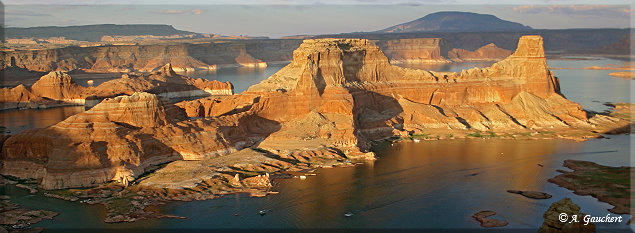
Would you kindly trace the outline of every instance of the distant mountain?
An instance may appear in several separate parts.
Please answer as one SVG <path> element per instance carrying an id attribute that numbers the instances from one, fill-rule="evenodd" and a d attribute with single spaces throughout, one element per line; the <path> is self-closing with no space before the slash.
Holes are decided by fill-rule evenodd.
<path id="1" fill-rule="evenodd" d="M 64 27 L 52 26 L 21 28 L 5 28 L 5 38 L 38 38 L 61 37 L 66 37 L 66 39 L 70 39 L 82 41 L 99 41 L 102 36 L 121 36 L 144 35 L 163 36 L 176 35 L 195 34 L 197 33 L 174 29 L 172 25 L 150 24 L 136 24 L 126 25 L 104 24 L 100 24 L 98 25 L 68 26 Z"/>
<path id="2" fill-rule="evenodd" d="M 445 12 L 438 12 L 430 14 L 416 20 L 390 27 L 376 32 L 386 33 L 399 32 L 421 32 L 444 31 L 460 31 L 473 32 L 496 31 L 519 31 L 532 29 L 531 27 L 509 21 L 503 20 L 493 15 L 485 14 L 480 14 L 468 12 L 463 12 L 447 11 Z"/>

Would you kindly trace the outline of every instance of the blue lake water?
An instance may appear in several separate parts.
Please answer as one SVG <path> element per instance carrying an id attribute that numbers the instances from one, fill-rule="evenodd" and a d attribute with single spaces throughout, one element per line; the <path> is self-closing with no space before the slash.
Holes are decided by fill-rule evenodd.
<path id="1" fill-rule="evenodd" d="M 47 220 L 35 225 L 53 229 L 86 228 L 196 228 L 380 228 L 437 229 L 442 228 L 465 229 L 479 229 L 479 224 L 469 216 L 481 210 L 492 210 L 511 224 L 503 229 L 534 229 L 542 225 L 542 215 L 553 202 L 569 196 L 585 213 L 604 217 L 611 206 L 589 196 L 578 196 L 545 180 L 558 174 L 555 169 L 562 169 L 562 161 L 569 159 L 592 161 L 611 166 L 632 165 L 630 146 L 634 141 L 628 134 L 603 139 L 595 139 L 579 143 L 561 140 L 526 140 L 516 141 L 491 139 L 453 140 L 383 145 L 376 149 L 379 160 L 351 168 L 319 169 L 316 176 L 310 176 L 305 180 L 278 180 L 273 189 L 281 193 L 260 198 L 253 198 L 240 194 L 229 195 L 215 200 L 188 202 L 174 202 L 158 207 L 162 212 L 188 217 L 185 219 L 155 219 L 129 223 L 109 224 L 103 223 L 104 211 L 102 207 L 69 202 L 28 194 L 25 190 L 11 186 L 0 191 L 11 196 L 12 200 L 26 207 L 52 210 L 61 213 L 53 220 Z M 552 70 L 561 82 L 562 93 L 570 99 L 579 103 L 586 109 L 601 111 L 607 109 L 601 102 L 629 102 L 631 81 L 608 76 L 609 71 L 572 69 L 568 70 Z M 230 70 L 196 74 L 191 76 L 233 82 L 237 93 L 267 77 L 282 67 L 272 65 L 263 70 L 251 71 Z M 57 121 L 64 119 L 65 114 L 29 110 L 25 115 L 11 115 L 13 122 L 20 120 L 27 127 L 42 127 L 55 121 L 39 125 L 38 117 L 57 116 Z M 549 60 L 549 65 L 555 67 L 585 67 L 593 65 L 620 64 L 617 60 L 602 59 L 598 60 Z M 554 197 L 546 200 L 532 200 L 516 194 L 506 193 L 508 189 L 545 191 Z M 599 224 L 600 232 L 611 232 L 615 229 L 629 229 L 623 224 Z M 459 64 L 446 67 L 440 71 L 452 71 L 469 68 L 475 64 Z M 273 209 L 263 217 L 257 213 L 262 209 Z M 342 215 L 349 211 L 356 215 L 347 218 Z M 5 121 L 10 112 L 0 112 Z"/>

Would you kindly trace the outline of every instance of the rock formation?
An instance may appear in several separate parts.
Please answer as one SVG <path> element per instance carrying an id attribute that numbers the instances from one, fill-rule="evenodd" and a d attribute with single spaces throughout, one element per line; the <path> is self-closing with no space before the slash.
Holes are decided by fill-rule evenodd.
<path id="1" fill-rule="evenodd" d="M 54 71 L 65 71 L 78 70 L 88 72 L 150 72 L 158 70 L 167 63 L 171 63 L 175 71 L 184 72 L 215 69 L 222 66 L 228 66 L 243 65 L 251 67 L 264 67 L 267 62 L 289 61 L 291 52 L 300 44 L 301 40 L 249 40 L 196 42 L 190 43 L 178 42 L 157 44 L 129 45 L 115 45 L 80 47 L 74 46 L 59 48 L 11 51 L 7 51 L 0 56 L 0 60 L 4 61 L 0 67 L 2 69 L 18 67 L 33 71 L 49 72 Z"/>
<path id="2" fill-rule="evenodd" d="M 579 129 L 590 131 L 594 126 L 579 105 L 564 98 L 559 92 L 559 82 L 548 69 L 542 45 L 542 38 L 538 36 L 524 36 L 519 41 L 518 49 L 509 57 L 487 68 L 466 70 L 459 73 L 433 72 L 403 68 L 391 65 L 379 47 L 364 39 L 331 39 L 305 40 L 293 54 L 294 61 L 267 79 L 238 95 L 220 96 L 168 104 L 155 95 L 140 93 L 105 100 L 88 111 L 74 116 L 48 128 L 25 131 L 6 140 L 2 149 L 2 174 L 39 179 L 42 187 L 49 189 L 89 186 L 112 179 L 124 183 L 133 179 L 153 165 L 179 159 L 198 160 L 224 155 L 243 148 L 252 146 L 283 159 L 305 162 L 340 159 L 373 159 L 373 152 L 368 152 L 371 141 L 389 137 L 435 132 L 465 134 L 484 131 L 523 133 L 544 129 L 560 131 Z M 193 83 L 191 79 L 175 77 L 171 68 L 167 66 L 154 74 L 135 78 L 135 82 L 124 81 L 137 76 L 131 75 L 113 83 L 104 83 L 108 90 L 120 89 L 120 82 L 130 86 L 128 90 L 147 90 L 148 83 L 161 82 Z M 156 85 L 148 91 L 161 90 L 162 86 Z"/>
<path id="3" fill-rule="evenodd" d="M 488 210 L 485 211 L 480 211 L 472 215 L 472 219 L 473 218 L 479 222 L 480 222 L 481 227 L 487 228 L 498 227 L 503 227 L 509 224 L 508 223 L 507 221 L 491 218 L 489 218 L 497 214 L 496 212 Z"/>
<path id="4" fill-rule="evenodd" d="M 233 95 L 233 88 L 232 83 L 189 78 L 175 73 L 170 62 L 154 72 L 146 75 L 125 74 L 119 79 L 107 81 L 96 87 L 84 87 L 75 83 L 70 75 L 61 71 L 55 71 L 43 76 L 34 84 L 30 88 L 20 85 L 11 89 L 7 88 L 0 89 L 0 103 L 2 103 L 2 109 L 21 108 L 40 108 L 72 104 L 92 106 L 101 99 L 125 94 L 130 95 L 136 92 L 147 92 L 157 94 L 168 98 L 217 95 Z"/>
<path id="5" fill-rule="evenodd" d="M 444 38 L 417 38 L 415 39 L 406 39 L 384 40 L 377 41 L 376 43 L 388 58 L 392 64 L 409 63 L 444 63 L 451 62 L 447 59 L 450 48 L 449 43 Z"/>
<path id="6" fill-rule="evenodd" d="M 49 189 L 92 186 L 110 180 L 129 181 L 143 173 L 147 167 L 175 160 L 191 160 L 228 153 L 252 144 L 251 137 L 259 138 L 269 130 L 275 130 L 276 124 L 246 113 L 211 119 L 203 119 L 188 121 L 184 111 L 162 100 L 158 96 L 147 93 L 135 93 L 130 96 L 122 96 L 106 99 L 88 111 L 72 116 L 55 125 L 41 129 L 28 130 L 11 137 L 4 142 L 2 154 L 2 173 L 22 178 L 38 179 L 42 188 Z"/>
<path id="7" fill-rule="evenodd" d="M 472 61 L 496 61 L 501 60 L 512 54 L 512 51 L 500 48 L 492 43 L 486 45 L 474 51 L 456 48 L 450 48 L 450 44 L 446 39 L 440 38 L 413 38 L 411 39 L 401 39 L 379 40 L 374 41 L 381 49 L 389 60 L 391 64 L 395 64 L 442 63 Z"/>
<path id="8" fill-rule="evenodd" d="M 494 43 L 490 43 L 474 51 L 467 50 L 455 48 L 449 51 L 447 57 L 453 61 L 477 61 L 492 60 L 497 61 L 507 57 L 513 52 L 511 51 L 497 47 Z"/>
<path id="9" fill-rule="evenodd" d="M 608 211 L 618 214 L 628 214 L 633 213 L 635 209 L 631 206 L 630 179 L 635 173 L 632 167 L 625 166 L 619 167 L 612 167 L 600 165 L 592 162 L 573 160 L 565 160 L 562 165 L 573 171 L 556 170 L 561 173 L 555 177 L 548 179 L 548 181 L 557 185 L 571 190 L 578 195 L 590 195 L 598 199 L 599 201 L 608 203 L 615 206 Z"/>
<path id="10" fill-rule="evenodd" d="M 588 125 L 586 114 L 579 105 L 569 101 L 559 94 L 558 81 L 547 68 L 542 47 L 542 38 L 538 36 L 526 36 L 520 39 L 518 49 L 514 54 L 488 68 L 465 70 L 461 73 L 433 72 L 401 68 L 391 65 L 378 47 L 363 39 L 334 39 L 306 40 L 294 53 L 294 61 L 266 80 L 251 87 L 241 96 L 228 99 L 214 100 L 214 105 L 225 109 L 250 109 L 265 118 L 281 122 L 294 122 L 283 124 L 283 129 L 272 136 L 285 131 L 285 125 L 291 125 L 306 121 L 323 123 L 313 125 L 316 138 L 329 139 L 339 145 L 357 146 L 366 150 L 368 140 L 391 136 L 404 131 L 418 133 L 434 130 L 503 130 L 518 131 L 543 128 L 565 128 Z M 330 132 L 321 128 L 334 128 Z M 307 130 L 312 127 L 302 127 Z M 244 101 L 237 101 L 241 97 Z"/>
<path id="11" fill-rule="evenodd" d="M 541 233 L 587 233 L 596 232 L 596 228 L 594 223 L 589 223 L 586 226 L 583 218 L 586 214 L 580 212 L 580 207 L 574 203 L 569 198 L 565 198 L 560 201 L 554 202 L 544 214 L 544 221 L 538 232 Z M 564 213 L 568 217 L 565 219 L 571 221 L 572 215 L 577 215 L 578 222 L 569 223 L 568 221 L 564 222 L 560 221 L 560 215 Z"/>

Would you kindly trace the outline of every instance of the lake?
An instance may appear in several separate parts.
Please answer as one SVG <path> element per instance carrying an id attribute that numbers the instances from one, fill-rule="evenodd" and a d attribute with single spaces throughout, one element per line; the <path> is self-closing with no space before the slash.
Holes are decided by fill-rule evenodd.
<path id="1" fill-rule="evenodd" d="M 8 186 L 1 192 L 10 196 L 12 200 L 26 207 L 52 210 L 61 213 L 53 221 L 47 220 L 34 225 L 52 229 L 87 228 L 135 228 L 156 229 L 160 228 L 185 229 L 216 228 L 222 229 L 241 228 L 385 229 L 389 228 L 408 229 L 480 229 L 479 224 L 469 216 L 481 210 L 492 210 L 498 213 L 497 217 L 508 221 L 509 225 L 503 229 L 535 229 L 543 223 L 542 215 L 553 202 L 568 196 L 582 208 L 582 212 L 596 216 L 605 216 L 611 206 L 589 196 L 579 196 L 545 181 L 558 174 L 555 169 L 562 169 L 562 161 L 569 159 L 592 161 L 611 166 L 634 165 L 630 158 L 630 145 L 635 141 L 628 135 L 616 135 L 606 139 L 595 139 L 579 143 L 563 140 L 518 140 L 482 139 L 411 142 L 379 145 L 375 150 L 379 159 L 353 168 L 318 169 L 317 176 L 310 176 L 306 179 L 276 180 L 273 190 L 281 193 L 260 198 L 253 198 L 240 194 L 229 195 L 215 200 L 188 202 L 175 202 L 158 207 L 162 212 L 188 217 L 185 219 L 155 219 L 129 223 L 109 224 L 103 223 L 104 211 L 102 207 L 69 202 L 28 194 L 24 189 Z M 570 99 L 593 111 L 603 111 L 608 108 L 601 103 L 610 101 L 629 102 L 631 81 L 608 76 L 609 71 L 600 70 L 560 69 L 552 71 L 561 81 L 562 93 Z M 233 82 L 238 92 L 274 73 L 283 66 L 270 66 L 265 69 L 249 72 L 228 70 L 205 74 L 198 72 L 199 77 Z M 48 110 L 29 110 L 20 114 L 2 111 L 1 116 L 28 120 L 20 121 L 24 128 L 40 127 L 65 119 L 67 112 L 44 112 Z M 619 64 L 617 60 L 600 59 L 596 60 L 549 60 L 549 65 L 555 67 L 581 67 L 606 64 Z M 554 197 L 546 200 L 534 200 L 515 194 L 506 193 L 507 189 L 534 190 L 550 193 Z M 602 232 L 629 231 L 628 225 L 622 224 L 598 224 Z M 459 64 L 443 68 L 446 72 L 469 67 L 475 64 Z M 262 209 L 271 209 L 271 213 L 261 216 L 257 213 Z M 356 215 L 350 217 L 343 217 L 348 210 Z M 47 123 L 37 123 L 41 119 L 52 119 Z"/>

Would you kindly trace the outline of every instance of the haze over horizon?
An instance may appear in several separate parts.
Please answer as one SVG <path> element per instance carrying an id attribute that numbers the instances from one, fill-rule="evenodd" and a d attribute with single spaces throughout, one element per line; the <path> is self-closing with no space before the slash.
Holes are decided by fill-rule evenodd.
<path id="1" fill-rule="evenodd" d="M 537 29 L 598 28 L 631 28 L 631 5 L 494 5 L 484 4 L 476 5 L 471 1 L 464 1 L 466 5 L 450 5 L 424 4 L 419 1 L 414 1 L 410 4 L 405 3 L 389 5 L 360 4 L 352 5 L 340 5 L 336 3 L 318 4 L 284 5 L 278 1 L 270 1 L 272 5 L 192 5 L 188 4 L 178 5 L 133 5 L 121 3 L 125 5 L 60 5 L 56 4 L 36 5 L 13 5 L 12 1 L 5 2 L 5 26 L 10 27 L 65 26 L 100 24 L 164 24 L 173 25 L 176 29 L 202 33 L 231 35 L 267 36 L 273 38 L 296 35 L 334 34 L 340 33 L 377 31 L 392 26 L 418 19 L 428 14 L 441 11 L 460 11 L 494 15 L 501 19 L 519 23 Z M 31 1 L 38 4 L 44 1 Z"/>

